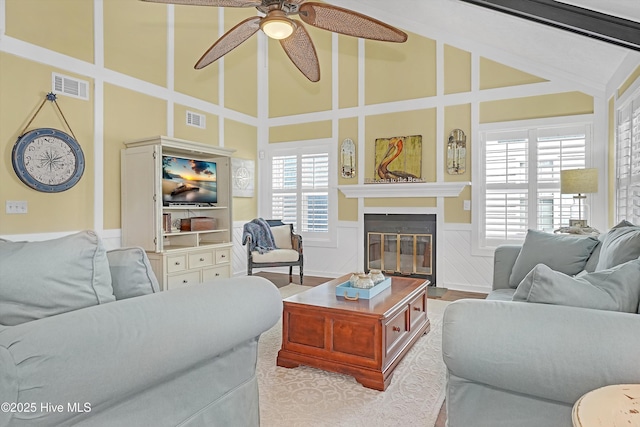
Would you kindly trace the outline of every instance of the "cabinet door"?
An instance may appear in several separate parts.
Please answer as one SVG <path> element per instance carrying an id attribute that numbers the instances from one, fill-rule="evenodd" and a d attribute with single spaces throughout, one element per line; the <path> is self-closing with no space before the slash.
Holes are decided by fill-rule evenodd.
<path id="1" fill-rule="evenodd" d="M 161 251 L 161 232 L 162 228 L 160 210 L 161 202 L 157 199 L 160 192 L 160 165 L 158 147 L 154 145 L 129 148 L 122 151 L 121 180 L 122 228 L 123 246 L 139 246 L 148 251 L 157 252 Z"/>

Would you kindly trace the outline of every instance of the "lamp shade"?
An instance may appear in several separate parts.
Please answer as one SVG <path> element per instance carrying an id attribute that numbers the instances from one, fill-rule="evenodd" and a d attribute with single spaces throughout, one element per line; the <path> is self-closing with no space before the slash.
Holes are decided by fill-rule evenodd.
<path id="1" fill-rule="evenodd" d="M 566 194 L 572 194 L 595 193 L 598 191 L 598 170 L 595 168 L 589 168 L 585 169 L 581 169 L 561 170 L 561 193 Z"/>

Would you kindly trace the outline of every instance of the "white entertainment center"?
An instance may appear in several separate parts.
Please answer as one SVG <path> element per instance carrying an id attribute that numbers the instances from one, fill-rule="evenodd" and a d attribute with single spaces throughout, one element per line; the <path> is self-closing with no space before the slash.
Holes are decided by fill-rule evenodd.
<path id="1" fill-rule="evenodd" d="M 122 246 L 141 246 L 147 253 L 153 269 L 163 290 L 173 289 L 219 278 L 230 277 L 232 265 L 232 198 L 230 174 L 230 158 L 234 150 L 163 136 L 127 141 L 121 153 L 121 180 Z M 173 160 L 175 164 L 172 170 L 169 166 Z"/>

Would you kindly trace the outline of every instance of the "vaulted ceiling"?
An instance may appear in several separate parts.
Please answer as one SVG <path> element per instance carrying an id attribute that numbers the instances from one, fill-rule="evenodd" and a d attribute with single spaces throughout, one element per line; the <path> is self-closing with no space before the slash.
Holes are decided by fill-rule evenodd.
<path id="1" fill-rule="evenodd" d="M 640 51 L 631 49 L 480 6 L 457 0 L 327 0 L 333 4 L 361 12 L 412 32 L 498 60 L 509 59 L 512 66 L 529 67 L 525 71 L 543 73 L 567 79 L 597 90 L 603 90 L 624 61 L 631 61 L 640 65 Z M 611 15 L 640 23 L 640 0 L 563 0 L 560 2 Z"/>

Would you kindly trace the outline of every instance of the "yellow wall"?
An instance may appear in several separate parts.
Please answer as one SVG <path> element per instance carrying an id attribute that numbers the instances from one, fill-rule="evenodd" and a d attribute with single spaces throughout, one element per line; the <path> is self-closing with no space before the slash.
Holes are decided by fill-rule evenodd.
<path id="1" fill-rule="evenodd" d="M 105 114 L 104 151 L 104 228 L 109 229 L 120 229 L 120 193 L 121 189 L 120 172 L 120 156 L 124 141 L 139 139 L 156 135 L 162 135 L 167 134 L 166 101 L 116 86 L 107 84 L 104 90 L 104 110 Z"/>
<path id="2" fill-rule="evenodd" d="M 365 104 L 375 104 L 394 101 L 435 96 L 436 92 L 436 41 L 413 34 L 409 34 L 407 42 L 401 44 L 385 43 L 370 41 L 365 41 Z"/>
<path id="3" fill-rule="evenodd" d="M 117 0 L 103 2 L 104 14 L 104 46 L 105 54 L 104 63 L 107 68 L 163 87 L 167 87 L 167 44 L 166 5 L 134 1 Z"/>
<path id="4" fill-rule="evenodd" d="M 93 1 L 63 0 L 51 1 L 33 0 L 6 0 L 6 16 L 10 18 L 6 20 L 6 35 L 88 62 L 92 62 L 94 54 L 93 47 L 94 43 L 93 22 Z"/>
<path id="5" fill-rule="evenodd" d="M 444 82 L 444 93 L 447 94 L 467 92 L 471 91 L 471 53 L 446 44 L 444 47 L 444 65 L 445 69 Z"/>
<path id="6" fill-rule="evenodd" d="M 200 70 L 193 69 L 196 63 L 209 48 L 218 37 L 218 8 L 205 8 L 186 6 L 175 6 L 175 45 L 180 47 L 175 50 L 174 69 L 175 76 L 174 89 L 180 92 L 213 103 L 219 103 L 219 89 L 218 85 L 219 63 L 215 62 Z"/>
<path id="7" fill-rule="evenodd" d="M 256 166 L 257 173 L 257 129 L 253 126 L 248 125 L 231 120 L 225 120 L 225 139 L 236 151 L 233 155 L 234 158 L 252 160 Z M 233 197 L 233 216 L 235 221 L 243 221 L 247 222 L 258 216 L 257 201 L 257 197 Z M 254 189 L 258 189 L 258 181 L 257 176 L 254 179 Z"/>
<path id="8" fill-rule="evenodd" d="M 512 86 L 522 85 L 543 82 L 546 80 L 500 63 L 481 57 L 480 60 L 480 89 L 487 89 Z"/>
<path id="9" fill-rule="evenodd" d="M 27 125 L 40 106 L 51 86 L 51 73 L 63 71 L 0 52 L 0 62 L 2 69 L 0 74 L 0 150 L 2 157 L 0 171 L 0 198 L 2 205 L 0 212 L 0 234 L 6 234 L 30 232 L 36 233 L 91 228 L 93 223 L 94 183 L 94 147 L 93 108 L 90 102 L 68 97 L 58 97 L 57 103 L 68 122 L 71 130 L 67 126 L 53 103 L 47 100 L 28 128 Z M 15 173 L 12 164 L 12 150 L 17 139 L 23 132 L 38 128 L 54 128 L 75 136 L 83 151 L 86 164 L 84 173 L 79 183 L 67 191 L 56 193 L 45 193 L 34 190 L 22 183 Z M 5 214 L 4 204 L 6 200 L 26 201 L 28 205 L 28 215 Z M 85 76 L 79 76 L 64 70 L 65 75 L 91 81 Z"/>
<path id="10" fill-rule="evenodd" d="M 305 27 L 308 31 L 316 50 L 320 67 L 320 81 L 315 83 L 310 82 L 296 67 L 287 56 L 277 40 L 268 39 L 268 49 L 269 65 L 268 69 L 269 95 L 269 117 L 275 117 L 329 110 L 332 105 L 332 94 L 331 87 L 332 75 L 331 32 L 319 30 L 307 25 Z"/>
<path id="11" fill-rule="evenodd" d="M 593 97 L 580 92 L 568 92 L 563 93 L 493 101 L 484 102 L 480 104 L 480 123 L 486 123 L 499 122 L 573 115 L 590 114 L 594 112 Z"/>

